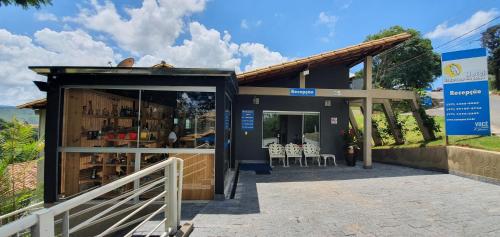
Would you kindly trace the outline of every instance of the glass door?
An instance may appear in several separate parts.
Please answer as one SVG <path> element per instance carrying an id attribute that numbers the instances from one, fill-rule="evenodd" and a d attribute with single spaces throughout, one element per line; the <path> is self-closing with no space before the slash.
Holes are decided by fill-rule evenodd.
<path id="1" fill-rule="evenodd" d="M 266 148 L 269 144 L 274 143 L 285 144 L 289 143 L 300 144 L 311 143 L 320 147 L 320 112 L 286 111 L 263 111 L 262 140 L 262 147 Z"/>

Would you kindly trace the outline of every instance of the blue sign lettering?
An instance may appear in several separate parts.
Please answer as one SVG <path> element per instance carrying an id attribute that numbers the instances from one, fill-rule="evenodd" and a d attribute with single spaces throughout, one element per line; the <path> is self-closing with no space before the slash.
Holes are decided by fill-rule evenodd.
<path id="1" fill-rule="evenodd" d="M 491 135 L 490 126 L 489 100 L 486 58 L 486 50 L 482 48 L 446 53 L 442 53 L 442 70 L 444 84 L 445 122 L 447 135 Z"/>
<path id="2" fill-rule="evenodd" d="M 312 88 L 290 88 L 289 91 L 289 95 L 292 96 L 316 96 L 316 89 Z"/>
<path id="3" fill-rule="evenodd" d="M 241 124 L 242 130 L 246 131 L 250 131 L 254 129 L 254 110 L 242 110 L 241 119 Z"/>

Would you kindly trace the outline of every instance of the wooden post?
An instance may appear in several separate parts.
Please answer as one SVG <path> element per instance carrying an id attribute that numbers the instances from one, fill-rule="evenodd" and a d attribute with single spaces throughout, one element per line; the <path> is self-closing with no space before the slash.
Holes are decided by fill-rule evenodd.
<path id="1" fill-rule="evenodd" d="M 397 119 L 392 109 L 392 106 L 390 100 L 386 99 L 384 99 L 382 103 L 385 116 L 386 116 L 388 123 L 396 142 L 396 144 L 404 144 L 404 139 L 402 133 L 400 129 L 397 125 Z"/>
<path id="2" fill-rule="evenodd" d="M 413 115 L 415 118 L 418 126 L 422 134 L 425 141 L 428 141 L 436 139 L 435 138 L 433 131 L 432 131 L 424 125 L 423 120 L 418 111 L 419 109 L 419 105 L 416 98 L 411 100 L 410 101 L 410 105 Z"/>
<path id="3" fill-rule="evenodd" d="M 299 75 L 300 84 L 300 88 L 305 88 L 305 78 L 306 74 L 305 72 L 307 71 L 301 71 Z"/>
<path id="4" fill-rule="evenodd" d="M 371 133 L 373 141 L 373 143 L 375 146 L 379 146 L 383 145 L 382 139 L 380 134 L 377 128 L 373 122 L 371 124 Z M 361 111 L 363 114 L 363 116 L 366 116 L 364 108 L 365 105 L 363 103 L 361 107 Z M 371 115 L 370 116 L 371 118 Z"/>
<path id="5" fill-rule="evenodd" d="M 372 98 L 368 92 L 368 96 L 363 100 L 364 104 L 364 123 L 363 146 L 363 167 L 367 169 L 372 168 L 372 153 L 371 149 L 372 119 L 371 115 L 372 113 Z M 372 89 L 372 67 L 373 59 L 371 56 L 367 56 L 364 61 L 364 89 L 368 91 Z"/>

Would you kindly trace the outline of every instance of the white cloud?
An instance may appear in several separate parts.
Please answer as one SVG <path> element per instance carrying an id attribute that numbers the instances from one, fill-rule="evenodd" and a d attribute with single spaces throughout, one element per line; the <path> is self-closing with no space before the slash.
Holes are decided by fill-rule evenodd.
<path id="1" fill-rule="evenodd" d="M 93 40 L 91 36 L 81 30 L 56 32 L 49 29 L 43 29 L 35 33 L 33 39 L 27 36 L 14 34 L 4 29 L 0 29 L 0 79 L 0 91 L 2 91 L 2 100 L 0 104 L 14 105 L 22 103 L 32 99 L 43 97 L 43 93 L 39 92 L 32 82 L 34 80 L 43 80 L 44 77 L 37 75 L 28 69 L 28 66 L 65 65 L 86 65 L 105 66 L 108 61 L 115 61 L 113 50 L 101 42 Z"/>
<path id="2" fill-rule="evenodd" d="M 151 66 L 163 60 L 177 67 L 214 67 L 234 69 L 240 72 L 241 55 L 250 56 L 250 65 L 263 65 L 267 62 L 281 62 L 282 60 L 261 59 L 253 56 L 255 54 L 248 51 L 242 53 L 239 45 L 231 41 L 231 36 L 226 30 L 222 33 L 214 29 L 209 29 L 199 22 L 186 23 L 186 16 L 203 10 L 205 1 L 197 0 L 182 1 L 178 0 L 145 0 L 140 8 L 125 9 L 129 16 L 127 20 L 117 12 L 114 4 L 110 2 L 101 5 L 95 0 L 91 2 L 92 9 L 82 9 L 78 17 L 71 19 L 86 27 L 100 33 L 109 33 L 122 49 L 129 51 L 139 58 L 136 65 L 143 66 Z M 244 18 L 239 25 L 246 30 L 252 26 L 259 26 L 263 23 L 261 19 L 251 23 Z M 186 24 L 188 28 L 187 35 L 191 37 L 180 44 L 174 44 Z M 280 53 L 273 52 L 262 46 L 261 54 L 266 51 L 271 55 L 277 54 L 281 57 Z M 139 32 L 133 28 L 139 28 L 145 24 L 143 31 Z M 159 31 L 157 26 L 162 26 Z M 244 68 L 255 68 L 253 66 Z M 170 12 L 175 12 L 174 16 Z"/>
<path id="3" fill-rule="evenodd" d="M 317 25 L 323 25 L 327 28 L 327 32 L 326 36 L 324 36 L 320 37 L 320 41 L 325 42 L 330 42 L 333 37 L 334 37 L 335 27 L 338 20 L 338 17 L 333 15 L 329 15 L 329 14 L 324 12 L 320 12 L 318 16 L 318 18 L 316 22 Z"/>
<path id="4" fill-rule="evenodd" d="M 262 44 L 258 43 L 244 43 L 240 45 L 239 50 L 243 56 L 248 57 L 251 59 L 249 64 L 245 66 L 245 71 L 251 70 L 263 67 L 288 61 L 288 58 L 283 56 L 278 52 L 271 51 L 266 47 Z"/>
<path id="5" fill-rule="evenodd" d="M 91 0 L 91 9 L 87 8 L 81 9 L 78 17 L 71 19 L 92 30 L 107 33 L 117 42 L 120 47 L 129 51 L 135 55 L 148 54 L 153 54 L 165 46 L 172 45 L 182 32 L 184 25 L 184 17 L 203 10 L 205 6 L 205 0 L 144 0 L 140 8 L 126 8 L 127 17 L 122 17 L 117 11 L 114 4 L 108 1 L 101 5 L 97 0 Z"/>
<path id="6" fill-rule="evenodd" d="M 58 20 L 57 16 L 51 13 L 43 12 L 36 12 L 34 15 L 35 19 L 37 19 L 39 21 L 58 21 Z"/>
<path id="7" fill-rule="evenodd" d="M 209 29 L 197 22 L 193 22 L 189 24 L 189 32 L 192 38 L 186 41 L 185 39 L 182 45 L 167 46 L 162 50 L 161 54 L 157 54 L 147 55 L 138 60 L 138 64 L 144 66 L 150 66 L 164 60 L 168 63 L 178 67 L 205 67 L 218 68 L 239 69 L 241 60 L 236 57 L 238 53 L 238 45 L 231 42 L 231 37 L 227 31 L 221 36 L 220 32 L 213 29 Z"/>
<path id="8" fill-rule="evenodd" d="M 331 25 L 336 23 L 337 19 L 337 17 L 333 15 L 330 15 L 324 12 L 320 12 L 317 22 L 320 24 Z"/>
<path id="9" fill-rule="evenodd" d="M 500 14 L 496 9 L 491 9 L 488 11 L 479 11 L 473 14 L 470 18 L 465 21 L 461 23 L 456 24 L 452 26 L 448 26 L 447 22 L 442 23 L 436 26 L 434 30 L 425 34 L 425 36 L 432 39 L 439 38 L 452 38 L 457 37 L 466 33 L 490 21 Z"/>
<path id="10" fill-rule="evenodd" d="M 258 20 L 254 22 L 250 23 L 249 23 L 247 19 L 242 19 L 241 23 L 240 21 L 240 26 L 241 28 L 247 30 L 245 29 L 250 29 L 252 25 L 252 27 L 257 27 L 261 26 L 263 22 L 262 20 Z"/>
<path id="11" fill-rule="evenodd" d="M 205 0 L 145 0 L 139 8 L 124 9 L 127 16 L 121 16 L 113 4 L 107 1 L 102 4 L 96 0 L 91 0 L 90 8 L 81 8 L 77 16 L 61 17 L 61 24 L 74 23 L 59 32 L 47 28 L 38 31 L 31 36 L 18 35 L 0 28 L 0 89 L 4 99 L 0 104 L 18 104 L 44 96 L 33 84 L 32 80 L 40 80 L 44 78 L 26 68 L 37 65 L 56 66 L 84 65 L 89 66 L 107 66 L 110 60 L 114 66 L 121 57 L 116 50 L 132 53 L 138 59 L 136 66 L 151 66 L 163 60 L 177 67 L 198 67 L 235 69 L 238 73 L 243 68 L 249 70 L 289 60 L 277 52 L 273 52 L 262 44 L 249 42 L 240 45 L 232 41 L 230 33 L 209 28 L 198 22 L 189 22 L 189 16 L 204 9 Z M 187 38 L 179 43 L 175 43 L 184 30 Z M 260 20 L 248 25 L 257 26 L 263 24 Z M 92 31 L 93 35 L 79 28 L 84 27 Z M 244 58 L 248 65 L 240 65 Z M 112 42 L 108 46 L 105 42 Z"/>
<path id="12" fill-rule="evenodd" d="M 352 3 L 352 0 L 350 0 L 346 2 L 340 7 L 340 10 L 345 10 L 349 8 Z"/>
<path id="13" fill-rule="evenodd" d="M 243 19 L 240 24 L 240 27 L 243 29 L 248 29 L 249 27 L 246 19 Z"/>

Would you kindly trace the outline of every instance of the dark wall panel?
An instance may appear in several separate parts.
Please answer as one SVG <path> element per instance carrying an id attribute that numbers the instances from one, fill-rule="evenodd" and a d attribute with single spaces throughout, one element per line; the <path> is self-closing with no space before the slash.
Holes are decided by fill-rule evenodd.
<path id="1" fill-rule="evenodd" d="M 327 65 L 325 66 L 312 68 L 309 70 L 309 74 L 306 78 L 306 82 L 305 86 L 308 88 L 316 88 L 339 89 L 349 89 L 349 67 L 345 65 Z M 278 76 L 264 79 L 243 85 L 246 86 L 271 87 L 300 88 L 300 81 L 299 76 L 300 70 L 290 75 Z"/>
<path id="2" fill-rule="evenodd" d="M 342 65 L 333 65 L 326 67 L 321 67 L 310 69 L 310 74 L 306 78 L 306 84 L 305 84 L 307 88 L 318 88 L 339 89 L 349 89 L 349 84 L 348 80 L 349 76 L 349 67 Z"/>
<path id="3" fill-rule="evenodd" d="M 301 111 L 320 112 L 321 153 L 332 153 L 336 155 L 338 159 L 343 158 L 343 139 L 340 130 L 348 128 L 348 106 L 343 99 L 315 97 L 299 97 L 277 96 L 259 96 L 260 100 L 259 106 L 253 104 L 253 96 L 241 95 L 236 97 L 237 102 L 233 104 L 233 115 L 235 119 L 234 129 L 235 133 L 234 141 L 236 160 L 267 161 L 267 149 L 262 148 L 262 114 L 263 110 L 289 111 Z M 245 135 L 241 127 L 241 110 L 255 110 L 254 130 Z M 324 107 L 324 100 L 329 99 L 333 102 L 331 107 Z M 331 117 L 337 117 L 339 122 L 335 125 L 331 125 Z"/>

